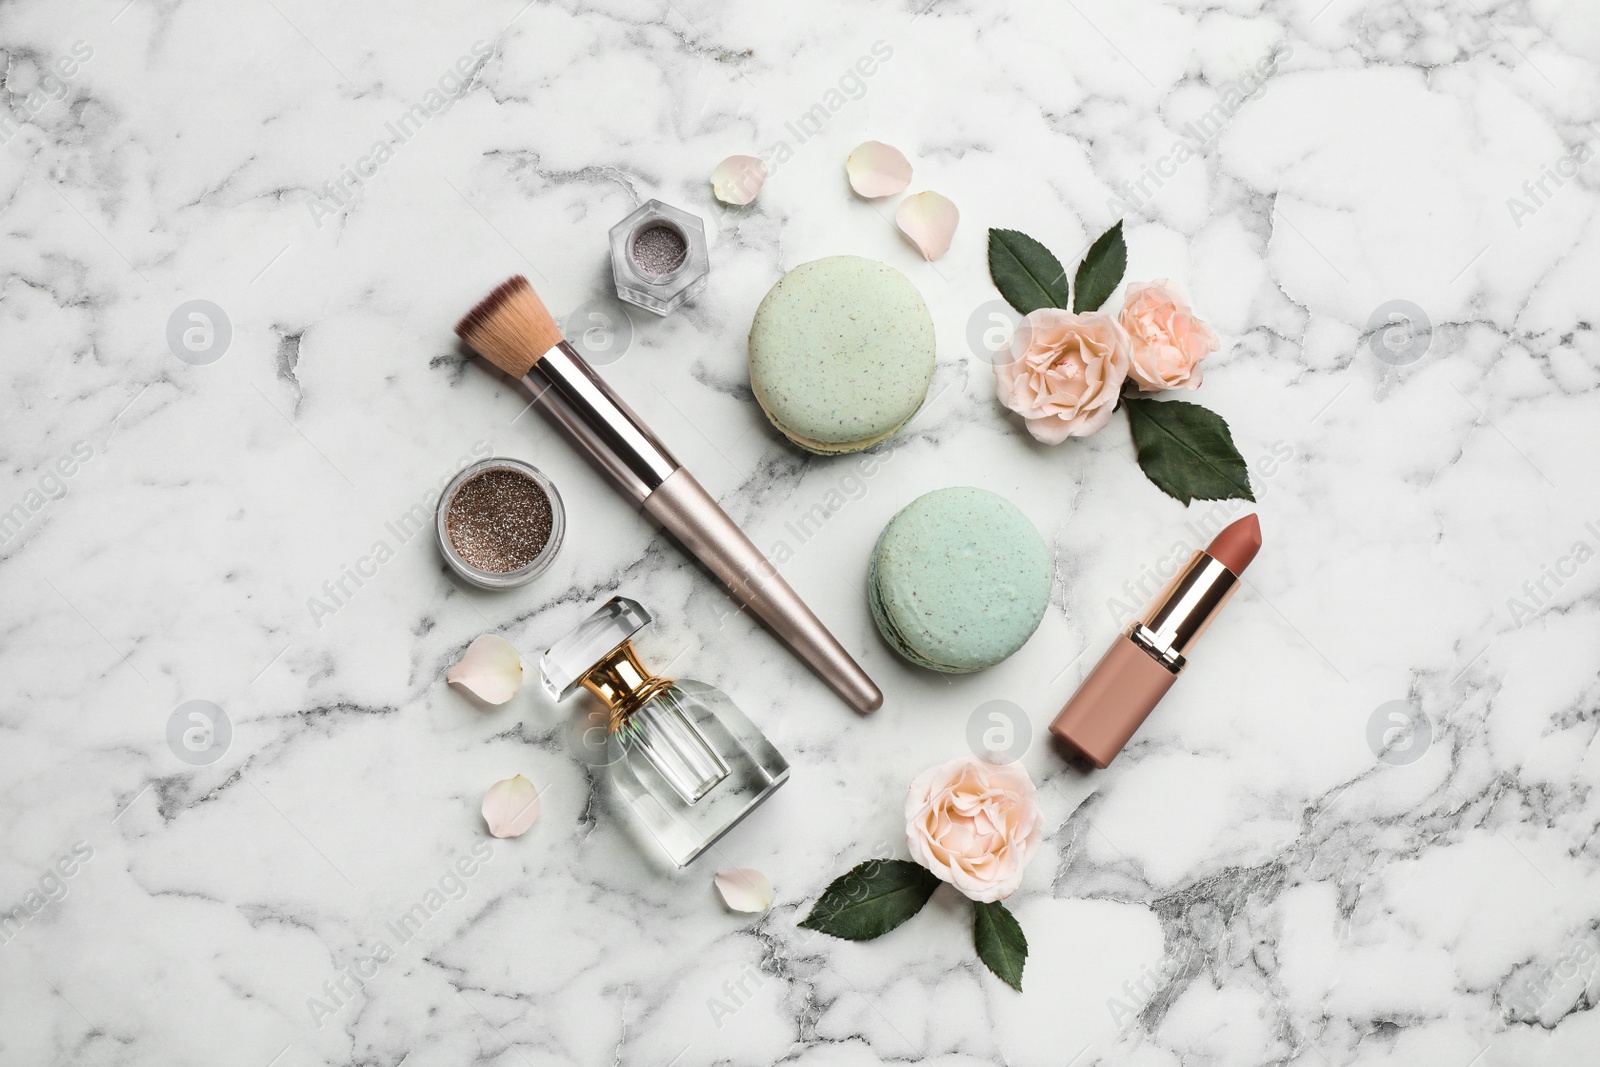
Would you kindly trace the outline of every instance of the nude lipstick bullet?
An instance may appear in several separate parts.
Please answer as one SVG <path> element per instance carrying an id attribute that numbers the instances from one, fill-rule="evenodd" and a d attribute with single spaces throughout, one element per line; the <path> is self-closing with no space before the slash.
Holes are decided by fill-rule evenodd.
<path id="1" fill-rule="evenodd" d="M 1196 552 L 1124 634 L 1120 635 L 1049 727 L 1051 733 L 1099 768 L 1108 766 L 1184 670 L 1191 648 L 1237 589 L 1241 576 L 1263 544 L 1257 515 L 1250 514 L 1224 528 L 1204 551 Z"/>

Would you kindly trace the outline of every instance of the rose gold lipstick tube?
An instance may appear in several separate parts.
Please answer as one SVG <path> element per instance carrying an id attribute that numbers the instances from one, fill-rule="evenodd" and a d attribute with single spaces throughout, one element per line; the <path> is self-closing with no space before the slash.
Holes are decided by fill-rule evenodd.
<path id="1" fill-rule="evenodd" d="M 1242 572 L 1259 546 L 1259 529 L 1253 514 L 1224 530 L 1206 551 L 1196 552 L 1146 609 L 1112 645 L 1050 725 L 1051 733 L 1101 769 L 1108 765 L 1175 682 L 1186 665 L 1189 652 L 1239 586 L 1240 576 L 1212 552 L 1226 556 Z M 1241 535 L 1255 538 L 1246 552 L 1240 549 Z"/>

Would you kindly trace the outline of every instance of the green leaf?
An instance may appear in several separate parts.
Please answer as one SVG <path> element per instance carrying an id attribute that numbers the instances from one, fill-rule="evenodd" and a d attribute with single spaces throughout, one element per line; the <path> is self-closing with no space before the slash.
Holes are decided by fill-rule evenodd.
<path id="1" fill-rule="evenodd" d="M 1127 251 L 1122 232 L 1122 224 L 1120 220 L 1092 244 L 1078 268 L 1073 283 L 1076 295 L 1072 311 L 1078 313 L 1099 310 L 1121 282 L 1127 264 Z"/>
<path id="2" fill-rule="evenodd" d="M 1007 302 L 1020 313 L 1025 315 L 1039 308 L 1067 308 L 1069 293 L 1065 268 L 1047 248 L 1034 239 L 1018 231 L 1003 229 L 990 229 L 988 253 L 991 278 Z"/>
<path id="3" fill-rule="evenodd" d="M 939 879 L 919 865 L 906 860 L 872 860 L 861 864 L 830 883 L 807 917 L 798 925 L 840 938 L 857 941 L 873 939 L 899 926 L 922 908 L 939 884 Z"/>
<path id="4" fill-rule="evenodd" d="M 979 957 L 994 974 L 1020 992 L 1023 971 L 1028 951 L 1027 941 L 1018 921 L 999 901 L 990 903 L 974 902 L 974 942 Z"/>
<path id="5" fill-rule="evenodd" d="M 1145 398 L 1129 397 L 1124 399 L 1139 465 L 1155 486 L 1187 506 L 1193 499 L 1213 500 L 1234 499 L 1255 500 L 1250 486 L 1248 468 L 1236 448 L 1225 420 L 1200 405 L 1177 400 L 1161 401 Z"/>

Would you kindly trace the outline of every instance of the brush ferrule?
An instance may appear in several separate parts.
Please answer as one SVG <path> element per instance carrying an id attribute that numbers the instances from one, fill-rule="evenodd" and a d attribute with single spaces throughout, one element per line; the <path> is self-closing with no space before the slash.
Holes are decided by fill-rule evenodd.
<path id="1" fill-rule="evenodd" d="M 681 466 L 670 452 L 567 342 L 563 342 L 542 355 L 522 379 L 535 398 L 624 490 L 641 503 Z"/>

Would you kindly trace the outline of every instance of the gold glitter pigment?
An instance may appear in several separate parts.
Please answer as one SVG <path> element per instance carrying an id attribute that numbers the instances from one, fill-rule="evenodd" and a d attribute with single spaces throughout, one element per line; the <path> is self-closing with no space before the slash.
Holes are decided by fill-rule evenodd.
<path id="1" fill-rule="evenodd" d="M 488 469 L 464 482 L 452 497 L 446 515 L 446 529 L 454 551 L 470 566 L 490 573 L 507 573 L 521 569 L 536 560 L 548 543 L 553 529 L 553 510 L 548 496 L 540 485 L 515 470 Z"/>

